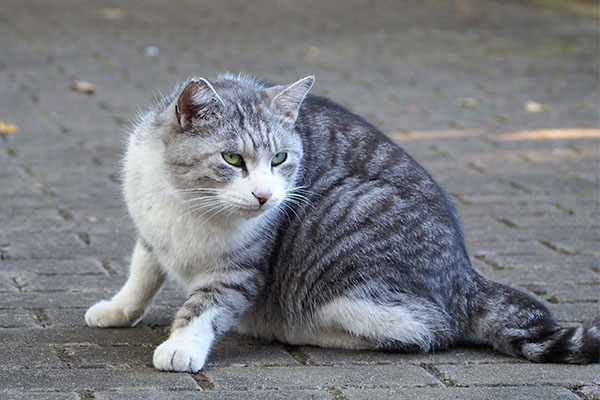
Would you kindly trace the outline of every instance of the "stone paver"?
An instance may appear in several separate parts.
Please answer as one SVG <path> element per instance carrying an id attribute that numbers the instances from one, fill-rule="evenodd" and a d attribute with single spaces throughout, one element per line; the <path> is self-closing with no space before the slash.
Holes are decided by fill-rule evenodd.
<path id="1" fill-rule="evenodd" d="M 326 400 L 335 399 L 332 394 L 326 391 L 310 390 L 297 390 L 293 391 L 279 390 L 266 391 L 262 390 L 249 392 L 250 391 L 228 391 L 217 391 L 193 392 L 189 391 L 169 392 L 161 392 L 155 391 L 149 392 L 139 391 L 122 393 L 108 392 L 97 392 L 94 398 L 98 400 L 184 400 L 192 399 L 209 400 L 287 400 L 291 399 L 306 400 Z"/>
<path id="2" fill-rule="evenodd" d="M 373 399 L 382 400 L 412 399 L 417 400 L 478 400 L 482 399 L 517 400 L 535 399 L 556 400 L 575 400 L 580 399 L 577 395 L 564 388 L 542 387 L 529 388 L 523 387 L 524 388 L 505 387 L 501 388 L 493 387 L 474 387 L 470 388 L 446 388 L 442 389 L 436 388 L 396 389 L 357 390 L 355 389 L 343 390 L 349 400 L 371 400 Z"/>
<path id="3" fill-rule="evenodd" d="M 488 347 L 464 346 L 450 350 L 427 354 L 403 354 L 388 352 L 356 351 L 331 349 L 303 346 L 299 348 L 309 365 L 363 365 L 386 364 L 413 364 L 417 365 L 426 364 L 470 364 L 507 362 L 508 363 L 521 361 L 514 358 L 498 353 L 490 351 Z"/>
<path id="4" fill-rule="evenodd" d="M 354 387 L 363 388 L 386 387 L 437 386 L 443 385 L 438 380 L 422 368 L 409 365 L 396 366 L 380 365 L 370 366 L 344 366 L 326 367 L 322 366 L 300 367 L 279 367 L 263 368 L 259 367 L 239 368 L 207 368 L 205 374 L 214 384 L 216 389 L 225 389 L 231 387 L 241 390 L 272 389 L 278 388 L 289 389 L 295 388 L 306 389 L 311 389 L 327 387 Z"/>
<path id="5" fill-rule="evenodd" d="M 527 385 L 533 379 L 542 384 L 551 385 L 559 384 L 576 386 L 581 385 L 600 384 L 600 368 L 597 364 L 583 366 L 542 364 L 538 365 L 532 364 L 515 365 L 503 364 L 492 365 L 488 364 L 479 366 L 463 365 L 442 365 L 438 367 L 442 375 L 459 385 L 496 385 L 503 384 L 508 386 Z"/>
<path id="6" fill-rule="evenodd" d="M 24 311 L 16 312 L 13 310 L 0 310 L 0 327 L 3 328 L 28 327 L 34 327 L 38 326 L 36 317 L 33 311 Z"/>
<path id="7" fill-rule="evenodd" d="M 153 369 L 140 369 L 131 370 L 91 369 L 66 369 L 26 370 L 5 370 L 0 377 L 0 392 L 13 390 L 26 391 L 40 391 L 44 390 L 51 391 L 63 390 L 67 391 L 80 390 L 105 390 L 110 389 L 114 390 L 141 389 L 168 390 L 186 390 L 197 389 L 197 382 L 187 374 L 164 374 Z"/>
<path id="8" fill-rule="evenodd" d="M 76 393 L 22 393 L 3 393 L 3 399 L 8 400 L 79 400 L 82 398 Z"/>
<path id="9" fill-rule="evenodd" d="M 110 297 L 126 278 L 128 262 L 135 239 L 119 190 L 119 168 L 128 124 L 159 90 L 164 92 L 191 74 L 209 76 L 224 70 L 247 73 L 280 84 L 313 73 L 317 78 L 314 93 L 329 97 L 370 120 L 430 170 L 456 203 L 473 263 L 487 277 L 520 288 L 543 300 L 566 325 L 600 313 L 600 192 L 598 6 L 589 1 L 411 0 L 370 2 L 366 0 L 283 2 L 258 1 L 146 2 L 3 0 L 0 26 L 0 121 L 20 126 L 18 132 L 0 135 L 0 399 L 315 399 L 458 398 L 539 399 L 599 398 L 598 366 L 537 365 L 501 355 L 483 346 L 460 346 L 450 351 L 424 355 L 345 351 L 280 345 L 230 334 L 213 349 L 205 371 L 199 374 L 167 374 L 151 369 L 152 349 L 164 339 L 170 320 L 185 296 L 170 282 L 135 329 L 94 330 L 84 326 L 83 315 L 90 303 Z M 70 89 L 74 78 L 96 83 L 93 95 Z"/>
<path id="10" fill-rule="evenodd" d="M 54 349 L 47 347 L 28 347 L 26 348 L 0 348 L 0 358 L 2 361 L 2 367 L 5 369 L 42 369 L 51 368 L 55 369 L 66 368 L 69 366 L 58 356 L 58 352 Z"/>

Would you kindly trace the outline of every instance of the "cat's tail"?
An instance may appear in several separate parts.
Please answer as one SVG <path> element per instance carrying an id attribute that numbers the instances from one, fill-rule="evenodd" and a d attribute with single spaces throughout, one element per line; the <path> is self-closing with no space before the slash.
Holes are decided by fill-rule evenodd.
<path id="1" fill-rule="evenodd" d="M 486 280 L 478 275 L 477 291 L 470 299 L 471 332 L 477 337 L 490 342 L 495 349 L 511 355 L 522 356 L 529 360 L 536 362 L 586 364 L 599 362 L 600 354 L 600 317 L 593 318 L 576 327 L 562 327 L 557 324 L 546 307 L 538 301 L 524 293 L 504 285 Z"/>

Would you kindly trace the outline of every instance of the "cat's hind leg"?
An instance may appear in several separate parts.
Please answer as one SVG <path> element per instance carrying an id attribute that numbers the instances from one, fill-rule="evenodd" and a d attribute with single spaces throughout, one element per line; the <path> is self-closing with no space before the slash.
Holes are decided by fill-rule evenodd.
<path id="1" fill-rule="evenodd" d="M 111 300 L 99 302 L 89 308 L 85 315 L 85 321 L 89 327 L 124 327 L 131 326 L 141 318 L 146 307 L 165 280 L 165 276 L 155 256 L 149 246 L 139 239 L 133 254 L 128 279 L 123 287 Z"/>
<path id="2" fill-rule="evenodd" d="M 317 333 L 308 338 L 307 344 L 329 347 L 361 349 L 382 349 L 408 351 L 428 351 L 435 348 L 444 347 L 450 336 L 444 325 L 444 317 L 436 308 L 406 302 L 410 307 L 397 302 L 390 304 L 379 304 L 369 299 L 354 298 L 342 296 L 331 301 L 318 309 L 314 319 Z M 299 339 L 291 336 L 290 340 Z"/>
<path id="3" fill-rule="evenodd" d="M 345 332 L 329 330 L 311 329 L 306 326 L 298 326 L 294 328 L 266 320 L 260 315 L 250 310 L 243 315 L 234 325 L 233 330 L 238 333 L 269 341 L 274 340 L 293 345 L 309 345 L 323 347 L 350 349 L 371 349 L 375 346 L 368 341 Z"/>
<path id="4" fill-rule="evenodd" d="M 321 330 L 313 332 L 302 331 L 290 332 L 284 335 L 283 342 L 294 345 L 308 345 L 329 348 L 333 348 L 353 350 L 372 350 L 376 348 L 374 343 L 364 338 L 358 337 L 346 332 L 338 331 L 323 331 Z"/>

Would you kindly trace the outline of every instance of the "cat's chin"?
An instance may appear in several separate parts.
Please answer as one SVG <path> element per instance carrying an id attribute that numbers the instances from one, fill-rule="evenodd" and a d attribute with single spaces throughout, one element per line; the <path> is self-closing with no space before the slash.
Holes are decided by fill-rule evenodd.
<path id="1" fill-rule="evenodd" d="M 260 208 L 262 209 L 250 210 L 242 209 L 238 211 L 240 217 L 241 217 L 246 220 L 248 220 L 259 217 L 263 215 L 271 209 L 264 209 Z"/>
<path id="2" fill-rule="evenodd" d="M 253 209 L 249 208 L 238 208 L 232 215 L 242 218 L 246 220 L 249 220 L 260 217 L 271 212 L 274 209 L 278 206 L 269 206 L 267 207 L 262 207 Z"/>

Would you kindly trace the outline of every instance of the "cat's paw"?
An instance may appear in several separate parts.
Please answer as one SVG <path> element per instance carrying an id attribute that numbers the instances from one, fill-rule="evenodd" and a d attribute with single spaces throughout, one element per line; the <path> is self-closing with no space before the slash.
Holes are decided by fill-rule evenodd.
<path id="1" fill-rule="evenodd" d="M 128 327 L 135 323 L 143 313 L 143 311 L 129 311 L 122 307 L 117 306 L 111 301 L 100 301 L 88 309 L 85 315 L 85 321 L 88 326 L 105 328 L 110 327 Z"/>
<path id="2" fill-rule="evenodd" d="M 171 338 L 164 342 L 156 348 L 153 357 L 153 363 L 155 368 L 166 371 L 189 372 L 196 373 L 204 366 L 208 353 L 208 348 L 200 343 Z"/>

